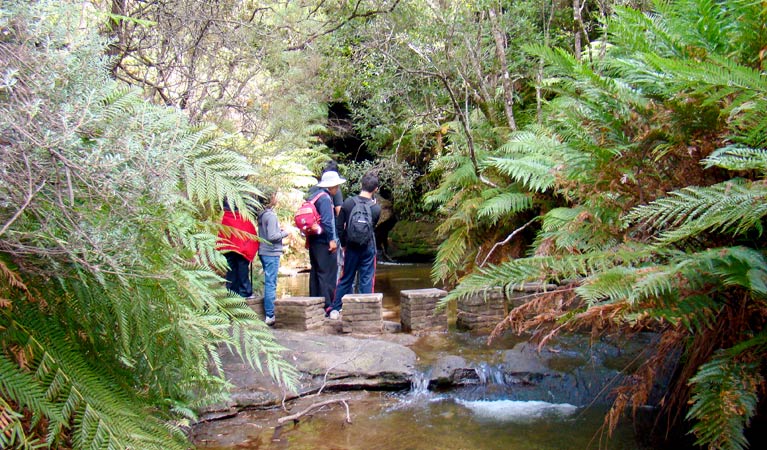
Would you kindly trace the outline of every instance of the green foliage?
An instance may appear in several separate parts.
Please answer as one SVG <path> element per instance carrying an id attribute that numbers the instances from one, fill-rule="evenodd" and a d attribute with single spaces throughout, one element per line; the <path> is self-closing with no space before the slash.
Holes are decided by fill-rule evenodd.
<path id="1" fill-rule="evenodd" d="M 533 204 L 533 197 L 529 193 L 518 191 L 489 190 L 482 193 L 485 199 L 478 209 L 478 218 L 491 218 L 493 224 L 497 223 L 501 217 L 521 212 L 532 208 Z"/>
<path id="2" fill-rule="evenodd" d="M 372 161 L 353 162 L 346 164 L 343 170 L 343 175 L 347 180 L 345 188 L 349 196 L 358 193 L 360 189 L 360 181 L 365 174 L 369 172 L 375 173 L 379 179 L 380 190 L 386 193 L 387 197 L 393 198 L 394 211 L 413 210 L 412 203 L 417 201 L 414 190 L 417 174 L 414 168 L 406 162 L 397 160 L 396 156 L 382 157 Z"/>
<path id="3" fill-rule="evenodd" d="M 690 383 L 693 387 L 692 400 L 693 404 L 686 417 L 697 421 L 692 430 L 697 438 L 696 445 L 705 445 L 711 448 L 734 449 L 739 450 L 749 448 L 749 444 L 744 435 L 744 430 L 749 424 L 751 418 L 755 415 L 759 398 L 758 387 L 765 382 L 759 370 L 759 362 L 741 360 L 743 356 L 737 351 L 747 347 L 750 358 L 755 357 L 751 344 L 758 342 L 763 352 L 765 340 L 763 334 L 736 348 L 718 352 L 716 356 L 701 366 L 695 376 L 690 379 Z"/>
<path id="4" fill-rule="evenodd" d="M 761 219 L 767 212 L 764 201 L 767 190 L 761 182 L 755 183 L 739 179 L 733 179 L 726 182 L 706 187 L 691 187 L 669 193 L 669 196 L 639 207 L 625 216 L 628 221 L 640 222 L 662 230 L 669 228 L 658 236 L 659 244 L 665 244 L 696 237 L 704 231 L 722 232 L 736 237 L 750 230 L 762 231 Z"/>
<path id="5" fill-rule="evenodd" d="M 221 370 L 221 351 L 232 351 L 255 368 L 262 369 L 293 390 L 296 370 L 278 356 L 282 350 L 256 314 L 238 297 L 229 297 L 215 268 L 225 266 L 224 258 L 215 249 L 220 209 L 225 198 L 245 212 L 258 192 L 247 178 L 266 177 L 235 151 L 239 139 L 212 126 L 192 125 L 177 109 L 149 105 L 135 92 L 108 78 L 103 43 L 79 25 L 81 8 L 57 2 L 6 2 L 2 15 L 5 33 L 0 41 L 0 52 L 9 64 L 0 107 L 0 159 L 4 168 L 0 178 L 0 417 L 0 446 L 37 447 L 180 449 L 189 447 L 181 427 L 193 419 L 196 410 L 227 397 L 229 384 Z"/>
<path id="6" fill-rule="evenodd" d="M 546 61 L 548 99 L 541 124 L 515 133 L 502 145 L 480 157 L 480 177 L 499 186 L 474 186 L 488 198 L 504 198 L 505 206 L 493 202 L 485 217 L 535 212 L 541 220 L 526 258 L 510 259 L 482 269 L 467 265 L 451 269 L 462 275 L 459 284 L 442 303 L 500 286 L 508 290 L 521 283 L 536 281 L 572 284 L 579 300 L 566 309 L 535 302 L 509 316 L 516 329 L 539 329 L 546 322 L 553 331 L 589 326 L 594 330 L 649 328 L 669 333 L 680 344 L 689 343 L 681 360 L 683 378 L 676 386 L 692 385 L 692 396 L 682 388 L 667 394 L 668 407 L 684 408 L 687 402 L 698 444 L 712 448 L 746 448 L 743 432 L 754 413 L 763 384 L 763 339 L 764 326 L 767 271 L 763 240 L 765 165 L 767 80 L 763 72 L 763 61 L 754 59 L 754 49 L 766 45 L 764 29 L 753 20 L 740 21 L 748 14 L 764 17 L 764 9 L 749 1 L 688 0 L 656 3 L 652 15 L 619 6 L 605 24 L 609 40 L 592 50 L 590 61 L 578 60 L 564 50 L 529 44 L 525 49 Z M 459 183 L 448 175 L 430 197 L 455 217 L 465 217 L 465 207 L 451 202 Z M 519 209 L 517 192 L 526 192 L 546 201 Z M 467 245 L 482 225 L 476 221 L 465 221 Z M 460 264 L 452 252 L 436 263 Z M 433 271 L 448 280 L 452 270 L 445 267 Z M 668 355 L 656 355 L 646 364 L 656 364 Z M 642 382 L 624 389 L 639 394 Z M 634 375 L 652 385 L 645 371 Z M 739 321 L 731 320 L 734 311 L 742 311 Z M 753 337 L 762 345 L 747 344 Z M 538 312 L 526 320 L 520 315 Z"/>

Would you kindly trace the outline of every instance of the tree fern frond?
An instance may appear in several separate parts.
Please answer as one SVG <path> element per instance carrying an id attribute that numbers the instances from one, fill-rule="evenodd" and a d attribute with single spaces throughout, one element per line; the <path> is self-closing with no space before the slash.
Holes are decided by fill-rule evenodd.
<path id="1" fill-rule="evenodd" d="M 530 130 L 520 131 L 513 134 L 508 141 L 499 147 L 498 151 L 504 155 L 510 156 L 529 155 L 538 156 L 543 155 L 554 156 L 565 153 L 562 148 L 566 146 L 558 140 L 548 135 L 548 131 L 540 128 L 532 127 Z"/>
<path id="2" fill-rule="evenodd" d="M 737 286 L 748 290 L 752 295 L 764 298 L 767 294 L 767 261 L 761 252 L 745 247 L 740 247 L 713 248 L 687 255 L 677 261 L 678 270 L 690 281 L 692 286 L 702 283 L 696 279 L 709 275 L 715 277 L 721 286 Z"/>
<path id="3" fill-rule="evenodd" d="M 756 412 L 758 401 L 757 390 L 764 381 L 760 373 L 760 361 L 753 362 L 741 361 L 726 352 L 719 352 L 712 360 L 700 366 L 695 376 L 690 379 L 692 390 L 692 405 L 687 414 L 688 419 L 698 421 L 691 430 L 697 438 L 696 444 L 716 448 L 747 449 L 749 445 L 744 434 L 745 429 Z"/>
<path id="4" fill-rule="evenodd" d="M 466 255 L 467 245 L 466 246 L 467 230 L 464 226 L 454 229 L 452 232 L 440 245 L 435 260 L 435 264 L 432 266 L 431 275 L 432 280 L 451 280 L 455 271 L 461 264 Z"/>
<path id="5" fill-rule="evenodd" d="M 21 371 L 16 363 L 8 360 L 4 354 L 0 353 L 0 390 L 1 398 L 7 398 L 12 400 L 17 403 L 22 407 L 27 407 L 34 411 L 38 411 L 55 419 L 60 417 L 58 410 L 54 407 L 53 403 L 49 402 L 45 389 L 42 388 L 35 382 L 32 373 Z"/>
<path id="6" fill-rule="evenodd" d="M 13 410 L 3 397 L 0 397 L 0 448 L 27 450 L 41 449 L 49 446 L 38 437 L 32 436 L 28 436 L 23 427 L 24 414 Z"/>
<path id="7" fill-rule="evenodd" d="M 645 53 L 650 51 L 671 57 L 682 55 L 684 44 L 680 43 L 679 39 L 670 32 L 668 22 L 664 16 L 654 13 L 647 13 L 636 9 L 615 5 L 615 16 L 608 21 L 607 29 L 610 34 L 610 42 L 614 43 L 613 51 L 617 53 Z"/>
<path id="8" fill-rule="evenodd" d="M 595 273 L 611 269 L 620 265 L 625 265 L 629 266 L 646 262 L 649 258 L 657 256 L 657 252 L 649 246 L 635 246 L 631 245 L 615 248 L 602 252 L 596 252 L 580 255 L 576 254 L 559 256 L 536 256 L 506 261 L 499 264 L 479 269 L 463 279 L 459 285 L 446 296 L 445 303 L 453 300 L 470 296 L 490 287 L 502 287 L 510 289 L 517 285 L 534 281 L 541 281 L 558 283 L 564 280 L 570 280 L 581 279 Z"/>
<path id="9" fill-rule="evenodd" d="M 763 173 L 767 172 L 767 150 L 745 147 L 737 145 L 731 145 L 716 150 L 706 158 L 704 158 L 701 162 L 706 168 L 719 167 L 731 170 L 758 170 Z"/>
<path id="10" fill-rule="evenodd" d="M 546 191 L 554 186 L 555 178 L 553 175 L 553 170 L 557 163 L 552 159 L 541 156 L 530 156 L 532 157 L 514 158 L 491 157 L 486 160 L 486 166 L 494 168 L 533 191 L 542 192 Z"/>
<path id="11" fill-rule="evenodd" d="M 659 243 L 664 245 L 695 236 L 704 231 L 709 230 L 736 235 L 744 233 L 752 228 L 761 232 L 761 219 L 767 212 L 767 204 L 764 200 L 767 196 L 767 189 L 762 183 L 752 183 L 737 179 L 707 187 L 688 187 L 679 191 L 671 192 L 669 196 L 634 209 L 625 216 L 627 223 L 647 223 L 658 229 L 672 228 L 662 232 L 658 239 Z"/>
<path id="12" fill-rule="evenodd" d="M 508 215 L 517 213 L 532 208 L 533 204 L 533 198 L 531 194 L 519 192 L 503 192 L 486 200 L 479 206 L 478 215 L 481 218 L 489 218 L 493 224 L 494 224 Z"/>
<path id="13" fill-rule="evenodd" d="M 577 208 L 554 208 L 543 215 L 542 227 L 533 244 L 535 248 L 553 243 L 556 248 L 568 252 L 601 251 L 618 245 L 620 241 L 619 237 L 611 225 L 612 219 L 606 220 L 598 216 L 602 213 L 606 213 L 596 208 L 575 207 Z"/>
<path id="14" fill-rule="evenodd" d="M 587 278 L 586 277 L 576 291 L 590 306 L 604 302 L 627 301 L 632 295 L 634 284 L 638 278 L 637 269 L 630 267 L 614 267 Z"/>
<path id="15" fill-rule="evenodd" d="M 696 91 L 714 88 L 738 88 L 740 92 L 758 96 L 764 94 L 766 81 L 760 71 L 741 65 L 734 61 L 720 57 L 712 56 L 710 61 L 703 62 L 683 59 L 670 59 L 651 54 L 645 56 L 647 62 L 657 69 L 665 73 L 668 78 L 667 85 L 669 89 L 692 89 Z"/>

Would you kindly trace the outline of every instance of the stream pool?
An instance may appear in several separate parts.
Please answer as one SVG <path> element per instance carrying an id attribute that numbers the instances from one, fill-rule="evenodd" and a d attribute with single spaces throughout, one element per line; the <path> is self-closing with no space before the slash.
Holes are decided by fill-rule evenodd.
<path id="1" fill-rule="evenodd" d="M 319 399 L 300 399 L 293 405 L 291 411 L 244 411 L 231 418 L 199 424 L 192 429 L 193 440 L 200 449 L 217 450 L 291 449 L 400 450 L 441 450 L 612 449 L 639 450 L 664 448 L 656 443 L 652 446 L 642 442 L 647 433 L 636 430 L 627 417 L 608 440 L 602 425 L 607 406 L 601 405 L 571 405 L 551 398 L 519 400 L 505 395 L 488 395 L 475 389 L 433 393 L 420 385 L 409 392 L 340 392 L 322 398 L 346 399 L 346 406 L 339 401 L 302 417 L 299 422 L 278 426 L 277 419 L 304 409 Z M 486 337 L 459 332 L 452 327 L 448 333 L 421 336 L 411 347 L 418 356 L 419 365 L 424 369 L 442 355 L 458 355 L 472 362 L 494 364 L 499 353 L 525 339 L 506 335 L 488 347 Z M 383 292 L 384 320 L 399 321 L 399 294 L 401 290 L 433 287 L 429 278 L 430 266 L 423 264 L 382 264 L 377 267 L 375 292 Z M 278 283 L 278 297 L 283 295 L 308 296 L 308 273 L 290 277 L 281 277 Z"/>

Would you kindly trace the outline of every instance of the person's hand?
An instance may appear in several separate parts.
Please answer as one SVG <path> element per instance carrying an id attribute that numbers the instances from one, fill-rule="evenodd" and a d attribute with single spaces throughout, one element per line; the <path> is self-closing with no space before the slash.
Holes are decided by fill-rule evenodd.
<path id="1" fill-rule="evenodd" d="M 329 243 L 329 252 L 334 254 L 337 249 L 337 244 L 335 240 L 331 240 Z"/>

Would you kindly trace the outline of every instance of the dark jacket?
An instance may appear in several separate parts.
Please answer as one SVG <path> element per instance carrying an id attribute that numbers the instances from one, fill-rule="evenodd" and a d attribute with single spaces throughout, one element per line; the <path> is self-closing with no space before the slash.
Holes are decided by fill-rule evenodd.
<path id="1" fill-rule="evenodd" d="M 372 199 L 370 199 L 358 195 L 353 197 L 348 197 L 344 202 L 338 217 L 337 219 L 336 228 L 338 232 L 342 247 L 347 247 L 346 236 L 346 226 L 348 219 L 351 215 L 352 210 L 354 207 L 354 198 L 356 198 L 370 205 L 372 222 L 374 226 L 377 224 L 380 218 L 381 210 L 380 205 L 373 203 Z"/>

